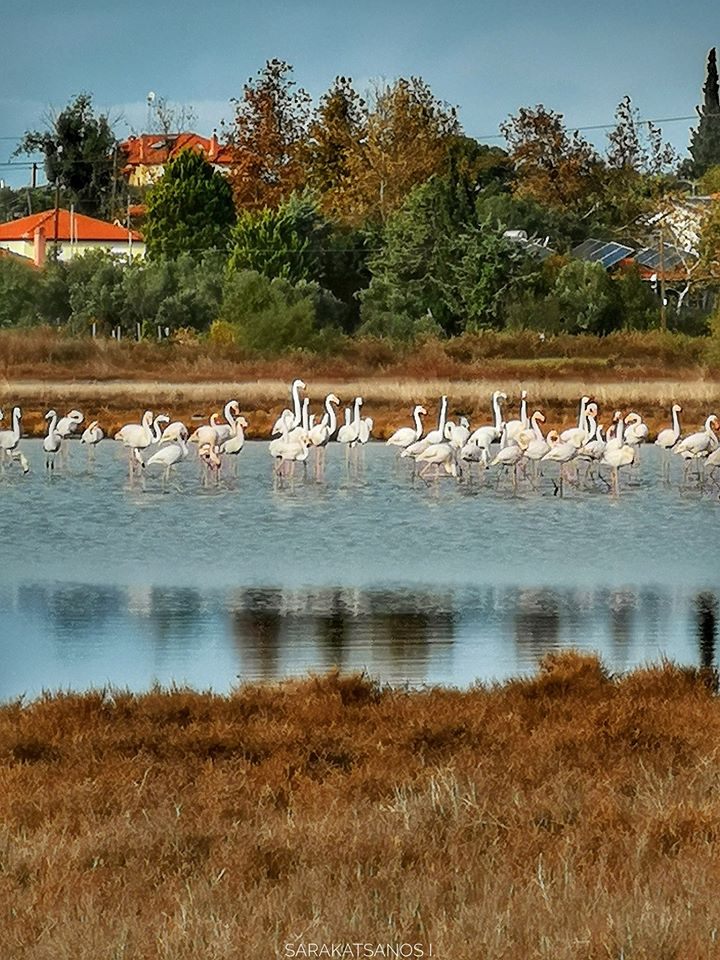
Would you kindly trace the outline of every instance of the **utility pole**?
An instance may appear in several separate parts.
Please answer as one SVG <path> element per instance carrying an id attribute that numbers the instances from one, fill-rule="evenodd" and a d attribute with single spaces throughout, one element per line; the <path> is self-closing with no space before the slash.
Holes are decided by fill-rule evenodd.
<path id="1" fill-rule="evenodd" d="M 661 330 L 666 331 L 667 327 L 666 304 L 665 269 L 664 242 L 664 226 L 662 220 L 660 222 L 659 245 L 659 261 L 660 283 L 661 309 L 660 307 L 660 320 Z"/>

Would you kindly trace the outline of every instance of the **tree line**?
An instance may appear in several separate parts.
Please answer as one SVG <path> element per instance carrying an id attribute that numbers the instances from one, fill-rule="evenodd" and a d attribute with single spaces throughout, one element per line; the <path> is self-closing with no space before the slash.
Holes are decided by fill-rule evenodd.
<path id="1" fill-rule="evenodd" d="M 489 328 L 604 333 L 624 327 L 645 329 L 658 324 L 658 298 L 633 267 L 610 277 L 602 266 L 570 258 L 569 249 L 591 235 L 642 246 L 653 240 L 647 218 L 663 201 L 682 196 L 690 176 L 710 191 L 720 183 L 720 103 L 714 54 L 709 58 L 704 105 L 687 159 L 681 162 L 655 125 L 642 121 L 628 96 L 620 104 L 603 153 L 566 125 L 562 115 L 541 105 L 521 109 L 501 126 L 506 148 L 482 145 L 463 131 L 456 109 L 440 100 L 420 77 L 378 85 L 363 99 L 348 78 L 340 76 L 316 106 L 295 81 L 290 64 L 270 59 L 233 102 L 234 119 L 223 132 L 234 159 L 228 176 L 216 170 L 199 152 L 183 151 L 166 165 L 163 176 L 144 194 L 147 261 L 126 266 L 104 255 L 86 255 L 79 263 L 49 263 L 43 272 L 22 275 L 17 264 L 0 263 L 0 324 L 57 321 L 81 332 L 88 324 L 186 328 L 263 350 L 303 347 L 316 349 L 342 335 L 382 336 L 405 340 L 429 334 L 448 336 Z M 127 203 L 127 186 L 119 184 L 117 147 L 108 118 L 96 115 L 88 94 L 74 100 L 45 131 L 29 131 L 19 149 L 44 153 L 48 177 L 80 211 L 111 215 Z M 712 215 L 704 239 L 705 273 L 714 272 L 720 246 L 720 217 Z M 683 328 L 701 331 L 706 319 L 686 314 Z M 523 231 L 539 243 L 525 244 L 516 231 Z"/>

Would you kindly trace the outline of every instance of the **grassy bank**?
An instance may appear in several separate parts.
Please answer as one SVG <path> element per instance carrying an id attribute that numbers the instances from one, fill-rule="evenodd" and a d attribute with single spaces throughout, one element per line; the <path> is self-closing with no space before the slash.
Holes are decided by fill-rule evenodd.
<path id="1" fill-rule="evenodd" d="M 665 665 L 611 680 L 594 657 L 565 654 L 547 660 L 537 677 L 486 688 L 416 692 L 380 689 L 363 678 L 330 676 L 273 686 L 244 686 L 228 698 L 190 692 L 59 696 L 0 708 L 0 763 L 3 803 L 0 873 L 2 957 L 62 960 L 109 958 L 271 958 L 289 955 L 283 944 L 355 942 L 432 944 L 434 956 L 453 960 L 617 958 L 655 960 L 716 957 L 720 951 L 717 885 L 720 878 L 720 705 L 711 674 Z"/>
<path id="2" fill-rule="evenodd" d="M 52 406 L 62 410 L 80 406 L 88 419 L 98 419 L 109 434 L 126 422 L 137 420 L 145 407 L 190 421 L 193 416 L 205 418 L 231 397 L 237 397 L 250 424 L 249 437 L 265 437 L 281 409 L 288 404 L 288 385 L 296 375 L 306 380 L 315 410 L 331 389 L 347 404 L 359 393 L 367 400 L 364 412 L 375 420 L 375 436 L 384 437 L 408 421 L 411 404 L 423 403 L 433 415 L 441 393 L 451 396 L 450 416 L 467 415 L 475 425 L 488 421 L 490 392 L 502 388 L 512 400 L 509 409 L 516 411 L 520 388 L 529 390 L 531 409 L 542 408 L 550 426 L 566 426 L 575 419 L 578 396 L 590 391 L 602 406 L 601 419 L 607 426 L 614 408 L 640 407 L 653 431 L 667 424 L 669 407 L 675 400 L 683 404 L 685 421 L 693 430 L 717 404 L 720 393 L 720 366 L 714 364 L 712 341 L 669 334 L 617 334 L 604 338 L 563 336 L 540 341 L 534 333 L 487 334 L 444 341 L 429 341 L 412 349 L 394 347 L 385 341 L 349 341 L 334 355 L 296 354 L 274 359 L 251 358 L 232 348 L 210 343 L 139 343 L 67 338 L 54 331 L 0 331 L 0 407 L 20 402 L 25 410 L 24 428 L 31 435 L 45 432 L 44 412 Z"/>

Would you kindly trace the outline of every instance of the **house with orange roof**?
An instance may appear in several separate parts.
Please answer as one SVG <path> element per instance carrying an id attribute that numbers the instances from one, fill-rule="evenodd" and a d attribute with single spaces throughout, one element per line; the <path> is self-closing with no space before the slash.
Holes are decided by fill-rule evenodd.
<path id="1" fill-rule="evenodd" d="M 48 253 L 52 252 L 59 260 L 69 260 L 90 250 L 102 250 L 131 259 L 145 256 L 145 246 L 141 234 L 116 222 L 112 223 L 60 208 L 47 210 L 36 214 L 0 224 L 0 248 L 42 266 Z"/>
<path id="2" fill-rule="evenodd" d="M 219 142 L 215 131 L 209 139 L 189 131 L 175 134 L 145 134 L 131 137 L 120 144 L 120 148 L 124 156 L 123 172 L 130 186 L 139 187 L 149 186 L 160 178 L 164 171 L 164 165 L 184 149 L 190 149 L 200 151 L 214 167 L 222 172 L 229 172 L 233 162 L 231 148 Z"/>

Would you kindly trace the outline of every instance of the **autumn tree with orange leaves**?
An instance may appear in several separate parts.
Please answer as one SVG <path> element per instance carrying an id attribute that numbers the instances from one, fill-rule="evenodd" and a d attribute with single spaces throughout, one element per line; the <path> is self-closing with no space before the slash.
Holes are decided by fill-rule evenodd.
<path id="1" fill-rule="evenodd" d="M 597 195 L 603 163 L 595 150 L 577 131 L 571 132 L 565 127 L 562 114 L 546 109 L 542 104 L 533 108 L 521 108 L 516 116 L 512 116 L 499 127 L 506 140 L 515 170 L 513 189 L 518 196 L 528 197 L 548 207 L 561 208 L 579 213 L 591 208 Z"/>
<path id="2" fill-rule="evenodd" d="M 303 187 L 305 172 L 300 152 L 306 141 L 309 116 L 310 96 L 301 88 L 297 88 L 292 76 L 292 67 L 284 61 L 271 59 L 256 77 L 245 84 L 242 98 L 233 100 L 236 112 L 234 126 L 230 138 L 234 154 L 234 162 L 231 179 L 237 211 L 248 210 L 275 209 L 295 191 Z"/>
<path id="3" fill-rule="evenodd" d="M 307 141 L 303 154 L 306 171 L 307 184 L 320 198 L 322 209 L 327 215 L 343 219 L 347 213 L 345 199 L 351 185 L 352 171 L 351 160 L 358 151 L 365 135 L 367 120 L 366 103 L 354 89 L 350 78 L 337 77 L 332 87 L 322 98 L 310 124 Z"/>
<path id="4" fill-rule="evenodd" d="M 436 98 L 429 87 L 421 78 L 411 77 L 376 89 L 367 116 L 363 136 L 353 142 L 353 147 L 347 159 L 347 185 L 343 192 L 343 214 L 348 221 L 358 223 L 369 221 L 384 222 L 390 213 L 399 208 L 413 188 L 445 168 L 448 145 L 461 131 L 455 110 Z"/>

